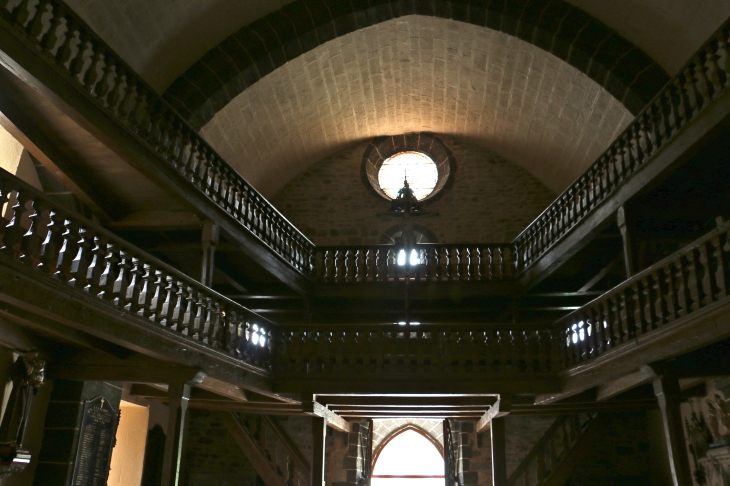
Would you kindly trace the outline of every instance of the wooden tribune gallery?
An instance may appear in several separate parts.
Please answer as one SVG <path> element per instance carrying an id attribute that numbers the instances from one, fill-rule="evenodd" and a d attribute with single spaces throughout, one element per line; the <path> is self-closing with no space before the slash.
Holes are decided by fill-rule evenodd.
<path id="1" fill-rule="evenodd" d="M 730 469 L 730 3 L 721 0 L 658 2 L 579 0 L 264 0 L 194 2 L 95 0 L 9 0 L 0 8 L 0 486 L 473 486 L 727 486 Z"/>

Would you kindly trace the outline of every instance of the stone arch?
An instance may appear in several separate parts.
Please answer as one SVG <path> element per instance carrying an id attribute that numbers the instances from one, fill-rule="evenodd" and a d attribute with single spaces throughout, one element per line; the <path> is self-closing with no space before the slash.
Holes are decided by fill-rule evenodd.
<path id="1" fill-rule="evenodd" d="M 328 41 L 363 28 L 389 20 L 410 15 L 419 15 L 455 20 L 485 27 L 518 37 L 564 60 L 597 82 L 635 115 L 669 79 L 667 73 L 643 51 L 613 30 L 581 10 L 561 0 L 375 0 L 354 0 L 350 2 L 335 0 L 297 0 L 243 28 L 209 51 L 169 86 L 164 96 L 195 128 L 201 128 L 221 109 L 240 93 L 277 68 Z"/>
<path id="2" fill-rule="evenodd" d="M 374 468 L 380 454 L 387 446 L 389 442 L 399 435 L 407 431 L 411 430 L 416 432 L 424 437 L 438 450 L 442 457 L 444 456 L 444 452 L 443 445 L 433 436 L 427 431 L 415 424 L 407 424 L 393 431 L 381 441 L 373 451 L 372 468 Z"/>

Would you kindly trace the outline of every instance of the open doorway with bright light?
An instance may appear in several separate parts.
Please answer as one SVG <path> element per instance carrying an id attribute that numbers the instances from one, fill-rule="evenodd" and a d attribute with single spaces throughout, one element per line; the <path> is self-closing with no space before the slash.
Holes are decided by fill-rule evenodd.
<path id="1" fill-rule="evenodd" d="M 394 432 L 386 439 L 381 447 L 375 452 L 371 486 L 442 486 L 444 482 L 444 460 L 442 446 L 425 432 L 416 427 L 406 426 Z"/>

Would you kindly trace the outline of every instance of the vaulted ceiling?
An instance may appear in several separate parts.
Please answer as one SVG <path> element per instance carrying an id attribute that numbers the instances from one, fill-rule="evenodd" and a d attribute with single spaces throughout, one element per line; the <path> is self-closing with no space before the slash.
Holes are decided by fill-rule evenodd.
<path id="1" fill-rule="evenodd" d="M 422 131 L 457 135 L 498 151 L 528 169 L 555 192 L 562 190 L 591 163 L 653 94 L 730 14 L 728 0 L 479 0 L 246 0 L 174 0 L 67 0 L 98 34 L 194 125 L 232 165 L 269 197 L 310 164 L 342 147 L 373 136 Z"/>

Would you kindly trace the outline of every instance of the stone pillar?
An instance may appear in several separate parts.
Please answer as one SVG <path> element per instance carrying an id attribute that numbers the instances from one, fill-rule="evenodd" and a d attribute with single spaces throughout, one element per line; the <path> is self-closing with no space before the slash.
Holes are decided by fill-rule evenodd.
<path id="1" fill-rule="evenodd" d="M 324 486 L 325 476 L 325 451 L 326 429 L 326 420 L 320 417 L 313 417 L 312 422 L 313 448 L 311 475 L 312 473 L 311 486 Z"/>
<path id="2" fill-rule="evenodd" d="M 50 402 L 47 409 L 42 442 L 33 484 L 37 486 L 71 486 L 78 448 L 85 401 L 103 396 L 115 410 L 119 410 L 122 392 L 121 385 L 117 383 L 69 381 L 65 380 L 53 380 Z"/>
<path id="3" fill-rule="evenodd" d="M 674 486 L 683 486 L 693 484 L 690 469 L 690 465 L 683 430 L 683 424 L 680 410 L 681 398 L 681 393 L 678 380 L 675 376 L 665 375 L 656 378 L 653 384 L 655 394 L 657 398 L 661 412 L 664 432 L 664 436 L 672 479 Z"/>
<path id="4" fill-rule="evenodd" d="M 168 431 L 166 438 L 162 472 L 162 481 L 161 486 L 178 486 L 180 483 L 180 473 L 187 429 L 187 411 L 190 395 L 191 385 L 184 383 L 174 383 L 168 385 L 169 408 Z"/>
<path id="5" fill-rule="evenodd" d="M 506 456 L 505 433 L 505 417 L 492 418 L 490 427 L 491 433 L 492 470 L 493 482 L 493 486 L 507 486 Z"/>
<path id="6" fill-rule="evenodd" d="M 623 250 L 626 275 L 628 279 L 637 272 L 636 266 L 635 247 L 633 229 L 633 222 L 627 213 L 625 206 L 621 206 L 618 210 L 617 215 L 617 224 L 621 233 L 623 241 Z"/>

